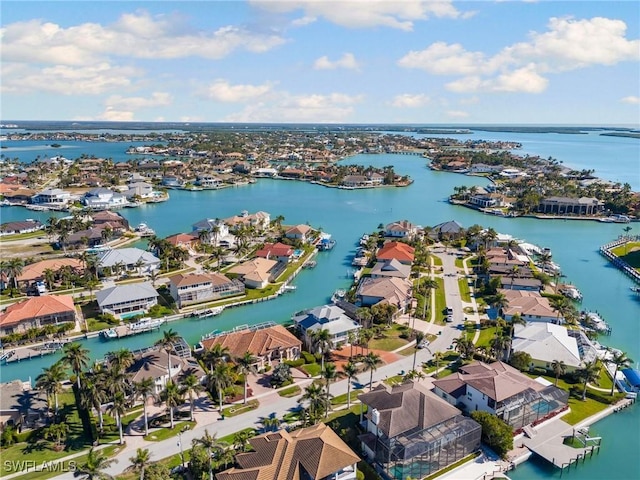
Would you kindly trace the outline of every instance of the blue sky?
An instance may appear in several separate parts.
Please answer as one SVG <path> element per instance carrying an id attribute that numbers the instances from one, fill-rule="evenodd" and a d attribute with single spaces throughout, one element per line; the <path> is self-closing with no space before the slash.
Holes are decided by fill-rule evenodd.
<path id="1" fill-rule="evenodd" d="M 640 125 L 640 18 L 637 1 L 521 1 L 315 0 L 85 2 L 5 0 L 1 1 L 1 119 L 6 120 L 92 120 L 135 121 L 473 124 L 479 123 Z"/>

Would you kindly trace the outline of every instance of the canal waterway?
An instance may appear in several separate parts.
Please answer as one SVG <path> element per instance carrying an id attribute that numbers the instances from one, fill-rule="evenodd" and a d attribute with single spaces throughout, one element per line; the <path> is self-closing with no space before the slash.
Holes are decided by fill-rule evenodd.
<path id="1" fill-rule="evenodd" d="M 608 263 L 598 252 L 598 247 L 621 235 L 624 225 L 591 221 L 540 220 L 529 218 L 503 218 L 448 204 L 447 197 L 457 185 L 483 185 L 487 180 L 428 170 L 424 159 L 414 156 L 382 154 L 353 156 L 348 162 L 379 166 L 393 165 L 397 173 L 410 175 L 415 181 L 410 187 L 366 190 L 342 190 L 293 181 L 262 179 L 251 185 L 202 192 L 170 191 L 170 201 L 121 211 L 131 224 L 146 223 L 161 236 L 191 230 L 191 225 L 204 218 L 224 218 L 246 210 L 253 212 L 260 210 L 285 217 L 285 224 L 309 223 L 332 234 L 337 243 L 334 250 L 318 254 L 316 268 L 302 271 L 293 282 L 298 289 L 271 301 L 226 310 L 219 316 L 203 320 L 186 319 L 173 322 L 169 325 L 192 344 L 212 330 L 225 330 L 241 324 L 251 325 L 267 321 L 286 323 L 294 312 L 327 302 L 333 291 L 350 285 L 351 261 L 360 234 L 375 230 L 379 224 L 404 219 L 425 226 L 432 226 L 448 220 L 456 220 L 466 227 L 479 224 L 550 249 L 566 280 L 576 285 L 584 295 L 583 308 L 598 311 L 613 327 L 612 336 L 600 338 L 600 342 L 621 349 L 635 360 L 640 360 L 640 297 L 631 291 L 632 281 Z M 602 453 L 579 466 L 575 474 L 582 479 L 620 478 L 640 478 L 637 454 L 640 449 L 640 410 L 636 406 L 597 423 L 594 429 L 604 437 Z M 596 173 L 611 167 L 612 174 L 640 189 L 639 167 L 640 141 L 625 138 L 601 137 L 613 153 L 596 161 L 594 157 L 574 163 L 566 159 L 563 163 L 575 168 L 594 168 Z M 473 138 L 521 141 L 532 155 L 551 156 L 561 159 L 551 146 L 557 141 L 557 152 L 572 152 L 571 144 L 592 137 L 588 135 L 535 134 L 540 151 L 527 144 L 528 135 L 479 132 Z M 106 342 L 98 338 L 82 341 L 94 358 L 101 358 L 109 351 L 122 348 L 133 349 L 148 346 L 161 336 L 161 331 Z M 54 355 L 0 367 L 0 381 L 33 378 L 60 356 Z M 548 478 L 560 474 L 536 462 L 529 462 L 509 474 L 514 480 Z M 46 220 L 48 214 L 10 206 L 0 210 L 1 222 L 28 218 Z M 117 158 L 114 143 L 88 143 L 96 156 Z M 65 155 L 72 159 L 90 151 L 81 148 L 76 155 Z M 631 224 L 634 233 L 640 233 L 640 224 Z M 582 158 L 578 152 L 566 157 Z M 108 146 L 110 154 L 99 148 Z M 620 164 L 622 173 L 612 166 Z M 129 145 L 120 145 L 121 152 Z"/>

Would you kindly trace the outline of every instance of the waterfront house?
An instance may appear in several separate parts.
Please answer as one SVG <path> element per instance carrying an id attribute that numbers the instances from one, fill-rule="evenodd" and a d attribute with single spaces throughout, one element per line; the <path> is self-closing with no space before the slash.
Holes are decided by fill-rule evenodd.
<path id="1" fill-rule="evenodd" d="M 367 408 L 364 425 L 365 433 L 359 436 L 362 450 L 365 454 L 367 462 L 389 479 L 405 480 L 410 476 L 414 478 L 423 478 L 454 463 L 479 450 L 481 441 L 481 426 L 470 418 L 463 416 L 461 411 L 440 398 L 430 391 L 428 385 L 419 382 L 410 381 L 392 386 L 381 384 L 371 391 L 357 396 Z"/>
<path id="2" fill-rule="evenodd" d="M 128 183 L 128 189 L 124 192 L 124 196 L 128 199 L 131 200 L 135 197 L 142 199 L 152 198 L 158 194 L 153 190 L 153 185 L 142 181 L 136 181 L 138 182 Z"/>
<path id="3" fill-rule="evenodd" d="M 375 264 L 370 272 L 370 277 L 375 278 L 394 277 L 407 280 L 411 273 L 411 266 L 403 264 L 398 260 L 394 258 L 389 260 L 380 261 Z"/>
<path id="4" fill-rule="evenodd" d="M 107 226 L 107 225 L 113 230 L 117 230 L 126 231 L 130 228 L 128 220 L 118 213 L 107 210 L 96 212 L 91 214 L 92 221 L 94 226 L 96 227 L 104 225 Z"/>
<path id="5" fill-rule="evenodd" d="M 439 224 L 435 226 L 429 231 L 428 236 L 436 241 L 443 241 L 460 239 L 465 235 L 465 231 L 462 225 L 456 221 L 447 221 Z"/>
<path id="6" fill-rule="evenodd" d="M 23 221 L 19 221 L 9 222 L 0 225 L 0 236 L 7 235 L 30 233 L 35 232 L 44 228 L 44 225 L 40 221 L 36 220 L 27 220 Z"/>
<path id="7" fill-rule="evenodd" d="M 476 410 L 485 411 L 496 415 L 516 430 L 531 423 L 566 408 L 568 400 L 568 392 L 551 385 L 545 380 L 534 380 L 507 364 L 499 361 L 489 364 L 476 361 L 468 365 L 461 366 L 457 372 L 440 379 L 433 381 L 435 393 L 450 403 L 470 413 Z"/>
<path id="8" fill-rule="evenodd" d="M 165 240 L 173 246 L 182 248 L 187 250 L 192 249 L 199 240 L 197 235 L 193 234 L 180 233 L 168 236 Z"/>
<path id="9" fill-rule="evenodd" d="M 312 227 L 304 224 L 300 224 L 289 228 L 285 232 L 285 237 L 290 239 L 299 240 L 303 243 L 305 243 L 309 241 L 313 231 Z"/>
<path id="10" fill-rule="evenodd" d="M 48 414 L 48 405 L 46 394 L 40 390 L 32 389 L 30 381 L 15 380 L 10 382 L 0 383 L 0 431 L 2 431 L 8 426 L 16 427 L 20 431 L 27 429 L 35 428 L 46 425 Z"/>
<path id="11" fill-rule="evenodd" d="M 85 269 L 84 264 L 80 259 L 63 257 L 44 260 L 30 264 L 24 266 L 21 273 L 17 278 L 18 285 L 27 288 L 34 283 L 45 280 L 45 271 L 51 270 L 59 276 L 59 272 L 62 268 L 66 268 L 78 275 L 82 275 Z"/>
<path id="12" fill-rule="evenodd" d="M 494 247 L 486 251 L 485 256 L 490 266 L 499 266 L 514 267 L 514 266 L 521 267 L 529 266 L 529 257 L 523 254 L 520 254 L 510 248 Z"/>
<path id="13" fill-rule="evenodd" d="M 596 198 L 586 197 L 575 198 L 571 197 L 565 197 L 553 196 L 542 199 L 539 204 L 537 210 L 538 212 L 546 214 L 569 215 L 599 215 L 604 209 L 604 203 Z"/>
<path id="14" fill-rule="evenodd" d="M 383 261 L 396 260 L 401 263 L 409 266 L 413 263 L 415 256 L 415 249 L 406 243 L 395 241 L 391 241 L 385 243 L 378 251 L 375 258 L 379 261 Z"/>
<path id="15" fill-rule="evenodd" d="M 266 230 L 270 227 L 270 213 L 259 211 L 253 214 L 249 214 L 245 209 L 240 215 L 236 215 L 225 219 L 223 221 L 229 228 L 232 232 L 241 227 L 252 227 L 259 232 L 262 232 Z"/>
<path id="16" fill-rule="evenodd" d="M 294 253 L 294 249 L 290 246 L 279 242 L 277 243 L 265 243 L 263 247 L 256 252 L 256 256 L 261 258 L 274 259 L 280 262 L 289 263 L 293 257 Z"/>
<path id="17" fill-rule="evenodd" d="M 385 303 L 396 306 L 399 311 L 404 311 L 410 302 L 412 285 L 409 281 L 400 278 L 388 277 L 376 278 L 366 277 L 361 280 L 356 291 L 356 298 L 361 306 L 372 306 L 381 303 Z"/>
<path id="18" fill-rule="evenodd" d="M 202 382 L 205 376 L 205 372 L 194 358 L 190 356 L 189 350 L 180 349 L 180 351 L 171 353 L 170 358 L 165 349 L 161 348 L 155 348 L 150 350 L 135 354 L 133 363 L 126 370 L 131 383 L 136 383 L 149 378 L 153 379 L 155 388 L 155 394 L 159 394 L 164 388 L 168 380 L 172 379 L 175 383 L 180 384 L 180 379 L 190 374 L 194 374 Z M 171 365 L 168 374 L 167 365 Z"/>
<path id="19" fill-rule="evenodd" d="M 223 220 L 217 218 L 215 219 L 206 218 L 192 225 L 192 233 L 197 234 L 201 242 L 203 242 L 218 246 L 221 239 L 229 236 L 229 229 Z"/>
<path id="20" fill-rule="evenodd" d="M 290 432 L 284 429 L 274 432 L 269 432 L 250 438 L 251 451 L 237 454 L 235 458 L 237 466 L 216 474 L 216 480 L 356 480 L 357 464 L 360 459 L 336 433 L 325 424 L 320 423 L 315 425 Z"/>
<path id="21" fill-rule="evenodd" d="M 76 312 L 72 296 L 68 295 L 47 295 L 34 297 L 13 304 L 7 307 L 4 312 L 0 313 L 0 336 L 4 336 L 12 333 L 23 333 L 32 328 L 41 328 L 47 325 L 56 325 L 70 322 L 75 324 L 76 318 Z"/>
<path id="22" fill-rule="evenodd" d="M 166 188 L 173 189 L 178 189 L 183 187 L 184 183 L 182 179 L 178 177 L 174 176 L 164 176 L 161 181 L 161 185 Z"/>
<path id="23" fill-rule="evenodd" d="M 106 228 L 106 223 L 98 227 L 93 227 L 75 232 L 69 235 L 65 242 L 66 246 L 73 246 L 78 248 L 82 246 L 87 247 L 94 247 L 103 243 L 107 237 L 105 230 Z"/>
<path id="24" fill-rule="evenodd" d="M 160 269 L 160 259 L 151 253 L 137 248 L 123 248 L 119 249 L 110 249 L 97 252 L 98 260 L 98 273 L 104 275 L 106 270 L 110 275 L 117 271 L 126 272 L 130 272 L 147 275 Z"/>
<path id="25" fill-rule="evenodd" d="M 209 175 L 198 175 L 195 184 L 205 189 L 217 189 L 222 187 L 223 181 L 219 178 L 215 176 Z"/>
<path id="26" fill-rule="evenodd" d="M 58 188 L 49 188 L 39 192 L 31 198 L 31 203 L 34 204 L 46 207 L 66 207 L 74 198 L 71 193 Z"/>
<path id="27" fill-rule="evenodd" d="M 360 324 L 352 319 L 341 307 L 334 305 L 323 305 L 304 312 L 293 317 L 293 320 L 298 330 L 302 335 L 306 345 L 310 347 L 314 344 L 312 337 L 313 333 L 319 330 L 328 330 L 330 337 L 330 341 L 332 348 L 336 348 L 348 342 L 349 333 L 351 332 L 357 335 L 358 330 L 362 328 Z"/>
<path id="28" fill-rule="evenodd" d="M 230 360 L 243 357 L 248 351 L 255 359 L 254 367 L 258 370 L 262 370 L 267 366 L 271 366 L 278 362 L 289 360 L 293 361 L 299 359 L 303 342 L 281 325 L 271 324 L 267 326 L 263 325 L 255 326 L 240 330 L 227 332 L 202 340 L 202 345 L 205 350 L 211 349 L 216 344 L 228 349 Z"/>
<path id="29" fill-rule="evenodd" d="M 88 208 L 96 210 L 105 210 L 119 208 L 126 206 L 129 202 L 125 196 L 106 188 L 94 188 L 85 193 L 82 199 L 82 203 Z"/>
<path id="30" fill-rule="evenodd" d="M 418 231 L 418 227 L 407 220 L 402 220 L 386 224 L 384 231 L 384 236 L 393 238 L 411 240 L 417 235 Z"/>
<path id="31" fill-rule="evenodd" d="M 516 325 L 512 342 L 512 352 L 522 351 L 530 355 L 532 359 L 530 368 L 539 367 L 551 372 L 553 361 L 563 361 L 567 372 L 575 371 L 581 367 L 582 360 L 577 339 L 569 335 L 566 327 L 549 323 L 532 323 L 525 326 Z"/>
<path id="32" fill-rule="evenodd" d="M 513 276 L 512 274 L 508 276 L 501 276 L 500 279 L 502 289 L 517 290 L 522 290 L 538 292 L 542 290 L 543 286 L 541 281 L 535 278 L 522 278 L 518 276 Z"/>
<path id="33" fill-rule="evenodd" d="M 539 292 L 523 290 L 502 289 L 498 291 L 504 295 L 508 305 L 499 313 L 505 320 L 510 321 L 517 312 L 522 318 L 528 322 L 541 322 L 564 323 L 564 317 L 554 310 L 550 304 L 548 298 L 541 296 Z"/>
<path id="34" fill-rule="evenodd" d="M 262 258 L 256 258 L 251 260 L 246 261 L 231 268 L 227 273 L 238 275 L 247 287 L 250 288 L 261 289 L 266 287 L 271 281 L 276 279 L 271 276 L 278 269 L 274 268 L 279 262 L 270 259 Z"/>
<path id="35" fill-rule="evenodd" d="M 147 313 L 149 309 L 158 303 L 157 299 L 159 295 L 150 282 L 141 282 L 110 287 L 96 292 L 96 300 L 101 312 L 111 314 L 115 316 L 143 314 Z"/>
<path id="36" fill-rule="evenodd" d="M 201 274 L 178 274 L 169 278 L 170 293 L 175 300 L 179 308 L 189 305 L 217 300 L 231 296 L 242 295 L 245 293 L 245 285 L 240 281 L 236 279 L 232 280 L 221 274 L 217 273 L 205 273 Z"/>

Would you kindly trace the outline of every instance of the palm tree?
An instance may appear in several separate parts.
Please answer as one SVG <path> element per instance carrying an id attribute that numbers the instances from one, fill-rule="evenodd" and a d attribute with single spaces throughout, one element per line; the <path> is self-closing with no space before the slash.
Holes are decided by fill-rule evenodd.
<path id="1" fill-rule="evenodd" d="M 163 331 L 163 337 L 154 343 L 155 345 L 160 347 L 164 349 L 167 354 L 168 359 L 167 360 L 167 381 L 171 380 L 171 353 L 173 350 L 173 345 L 177 342 L 179 338 L 179 334 L 171 329 L 167 331 Z"/>
<path id="2" fill-rule="evenodd" d="M 314 331 L 311 335 L 311 339 L 315 347 L 317 348 L 321 355 L 321 372 L 324 371 L 324 358 L 328 348 L 330 348 L 331 342 L 331 335 L 328 329 L 319 329 Z"/>
<path id="3" fill-rule="evenodd" d="M 68 424 L 64 423 L 57 424 L 52 424 L 45 428 L 44 433 L 45 438 L 50 439 L 54 441 L 55 448 L 60 450 L 64 440 L 69 432 L 69 428 Z"/>
<path id="4" fill-rule="evenodd" d="M 115 460 L 113 459 L 109 459 L 105 456 L 91 448 L 84 463 L 78 466 L 74 472 L 74 477 L 80 477 L 84 480 L 113 480 L 112 476 L 104 472 Z"/>
<path id="5" fill-rule="evenodd" d="M 356 365 L 350 361 L 342 367 L 342 374 L 346 377 L 347 381 L 347 399 L 348 409 L 350 409 L 350 400 L 351 384 L 353 380 L 358 381 L 358 377 L 357 376 L 358 370 Z"/>
<path id="6" fill-rule="evenodd" d="M 512 317 L 510 323 L 510 328 L 509 339 L 510 339 L 508 352 L 507 359 L 511 359 L 513 337 L 515 332 L 515 326 L 518 325 L 526 326 L 527 322 L 519 313 L 515 313 Z"/>
<path id="7" fill-rule="evenodd" d="M 438 371 L 440 367 L 440 363 L 444 357 L 444 353 L 440 351 L 436 351 L 433 355 L 433 359 L 435 363 L 436 368 L 435 373 L 435 377 L 438 378 L 439 373 Z"/>
<path id="8" fill-rule="evenodd" d="M 495 354 L 496 359 L 503 360 L 504 356 L 504 351 L 510 344 L 510 338 L 501 334 L 491 340 L 491 347 Z"/>
<path id="9" fill-rule="evenodd" d="M 193 421 L 194 419 L 194 394 L 201 392 L 204 388 L 201 384 L 198 378 L 195 374 L 191 373 L 183 378 L 182 383 L 182 394 L 185 395 L 185 394 L 189 397 L 190 407 L 190 420 Z"/>
<path id="10" fill-rule="evenodd" d="M 21 275 L 23 270 L 24 264 L 23 260 L 19 258 L 14 258 L 5 263 L 5 271 L 8 276 L 13 279 L 14 287 L 17 291 L 18 285 L 17 277 Z"/>
<path id="11" fill-rule="evenodd" d="M 149 434 L 148 424 L 147 403 L 149 398 L 155 396 L 155 382 L 152 377 L 142 378 L 139 382 L 134 383 L 134 387 L 135 395 L 141 397 L 143 404 L 144 420 L 145 432 L 145 436 Z"/>
<path id="12" fill-rule="evenodd" d="M 369 390 L 372 391 L 373 381 L 373 373 L 377 370 L 377 366 L 382 362 L 380 356 L 373 352 L 370 352 L 364 357 L 363 362 L 365 366 L 365 370 L 370 370 L 370 375 Z"/>
<path id="13" fill-rule="evenodd" d="M 615 365 L 615 370 L 613 375 L 613 379 L 610 396 L 613 396 L 616 383 L 615 382 L 618 370 L 622 367 L 629 367 L 632 362 L 631 358 L 628 358 L 625 352 L 615 352 L 610 362 Z"/>
<path id="14" fill-rule="evenodd" d="M 247 399 L 248 375 L 256 372 L 255 364 L 257 360 L 251 353 L 247 351 L 242 357 L 239 357 L 235 359 L 237 371 L 243 376 L 244 391 L 243 404 L 247 404 Z"/>
<path id="15" fill-rule="evenodd" d="M 425 338 L 425 334 L 423 332 L 415 330 L 414 332 L 415 340 L 413 360 L 413 365 L 412 369 L 415 370 L 416 366 L 417 353 L 419 349 L 421 344 Z"/>
<path id="16" fill-rule="evenodd" d="M 134 360 L 133 354 L 130 349 L 122 348 L 109 354 L 109 364 L 111 368 L 123 373 L 133 364 Z"/>
<path id="17" fill-rule="evenodd" d="M 169 411 L 170 417 L 170 428 L 173 429 L 174 427 L 174 409 L 178 407 L 182 402 L 183 399 L 181 390 L 178 387 L 170 378 L 166 383 L 164 390 L 160 394 L 160 400 L 167 405 Z"/>
<path id="18" fill-rule="evenodd" d="M 335 363 L 327 363 L 323 372 L 322 371 L 322 376 L 325 380 L 326 392 L 326 402 L 325 417 L 327 417 L 331 405 L 330 400 L 330 383 L 334 381 L 338 378 L 339 374 L 336 367 Z"/>
<path id="19" fill-rule="evenodd" d="M 124 444 L 123 429 L 122 422 L 122 418 L 126 413 L 127 405 L 127 401 L 125 396 L 123 392 L 117 392 L 113 398 L 112 403 L 109 409 L 115 414 L 118 427 L 119 431 L 119 435 L 120 445 Z"/>
<path id="20" fill-rule="evenodd" d="M 583 367 L 577 371 L 579 377 L 583 383 L 583 387 L 582 400 L 585 401 L 587 388 L 588 383 L 595 381 L 599 378 L 600 369 L 595 360 L 593 361 L 584 363 Z"/>
<path id="21" fill-rule="evenodd" d="M 566 315 L 574 308 L 571 304 L 569 299 L 565 297 L 555 297 L 550 299 L 550 304 L 553 310 L 557 312 L 556 324 L 560 324 L 560 316 L 566 317 Z"/>
<path id="22" fill-rule="evenodd" d="M 216 438 L 216 434 L 210 435 L 206 428 L 204 435 L 200 438 L 195 438 L 191 441 L 193 446 L 200 445 L 206 449 L 207 449 L 209 461 L 209 479 L 213 480 L 213 474 L 212 459 L 214 451 L 219 452 L 225 448 L 226 444 L 220 441 Z"/>
<path id="23" fill-rule="evenodd" d="M 566 373 L 566 364 L 561 360 L 553 360 L 552 365 L 551 363 L 552 370 L 555 376 L 555 385 L 556 387 L 560 376 Z"/>
<path id="24" fill-rule="evenodd" d="M 48 268 L 43 271 L 43 276 L 49 290 L 53 290 L 54 286 L 55 277 L 56 275 L 54 270 L 50 268 Z"/>
<path id="25" fill-rule="evenodd" d="M 78 391 L 80 391 L 81 385 L 80 373 L 85 368 L 86 368 L 89 362 L 89 350 L 85 349 L 79 342 L 66 343 L 63 348 L 63 355 L 61 360 L 70 367 L 76 376 Z"/>
<path id="26" fill-rule="evenodd" d="M 305 388 L 305 392 L 299 400 L 301 403 L 305 401 L 309 402 L 308 410 L 311 423 L 315 424 L 322 414 L 322 411 L 325 407 L 325 395 L 321 384 L 314 382 Z"/>
<path id="27" fill-rule="evenodd" d="M 139 476 L 140 480 L 144 480 L 145 473 L 145 469 L 151 464 L 150 460 L 151 454 L 148 449 L 144 449 L 138 448 L 135 456 L 129 458 L 131 465 L 124 470 L 127 471 L 139 473 L 140 477 Z"/>
<path id="28" fill-rule="evenodd" d="M 233 381 L 231 366 L 225 363 L 219 363 L 207 375 L 207 382 L 210 389 L 213 388 L 218 396 L 219 402 L 219 411 L 222 413 L 224 389 L 230 386 Z"/>
<path id="29" fill-rule="evenodd" d="M 268 417 L 261 420 L 262 425 L 263 423 L 264 431 L 276 431 L 280 425 L 281 422 L 279 418 L 275 414 L 272 414 Z"/>
<path id="30" fill-rule="evenodd" d="M 59 407 L 58 394 L 62 392 L 62 382 L 65 380 L 66 376 L 63 366 L 59 361 L 48 367 L 44 367 L 42 373 L 36 377 L 36 388 L 45 392 L 48 398 L 53 397 L 54 401 L 54 414 L 57 418 Z"/>
<path id="31" fill-rule="evenodd" d="M 214 344 L 208 349 L 203 353 L 202 358 L 203 362 L 208 365 L 208 370 L 211 371 L 214 369 L 217 364 L 230 357 L 230 353 L 228 347 L 224 346 L 223 348 L 222 344 Z"/>
<path id="32" fill-rule="evenodd" d="M 455 346 L 455 350 L 459 353 L 461 357 L 466 358 L 464 359 L 472 358 L 475 350 L 475 346 L 471 340 L 463 337 L 453 339 L 453 345 Z"/>
<path id="33" fill-rule="evenodd" d="M 103 375 L 93 372 L 84 383 L 81 393 L 81 400 L 83 408 L 93 408 L 97 411 L 99 420 L 99 432 L 102 432 L 104 423 L 103 418 L 102 406 L 107 400 L 107 393 L 101 382 Z"/>

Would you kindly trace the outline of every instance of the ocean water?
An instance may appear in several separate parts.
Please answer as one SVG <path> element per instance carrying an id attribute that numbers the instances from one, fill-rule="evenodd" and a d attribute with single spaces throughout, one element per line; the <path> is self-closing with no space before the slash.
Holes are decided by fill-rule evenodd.
<path id="1" fill-rule="evenodd" d="M 610 265 L 598 252 L 598 247 L 622 234 L 623 225 L 598 222 L 500 218 L 449 204 L 447 198 L 455 185 L 483 184 L 487 180 L 454 174 L 430 171 L 421 157 L 398 155 L 359 155 L 347 162 L 378 166 L 393 165 L 397 173 L 410 175 L 415 181 L 410 187 L 367 190 L 339 190 L 299 182 L 263 179 L 252 185 L 202 192 L 170 191 L 171 201 L 121 211 L 133 225 L 144 222 L 162 236 L 190 230 L 192 224 L 203 218 L 224 218 L 246 210 L 252 212 L 262 210 L 285 217 L 285 224 L 308 223 L 332 234 L 338 245 L 331 251 L 319 253 L 317 268 L 302 271 L 294 282 L 298 289 L 269 302 L 227 310 L 219 316 L 202 320 L 187 319 L 171 323 L 170 327 L 194 344 L 204 334 L 216 329 L 223 330 L 242 324 L 253 324 L 269 321 L 280 323 L 288 321 L 294 312 L 327 302 L 334 290 L 349 285 L 352 268 L 350 264 L 359 236 L 376 229 L 378 224 L 403 219 L 425 226 L 455 219 L 466 227 L 479 224 L 552 250 L 554 261 L 560 265 L 567 281 L 576 285 L 584 295 L 583 308 L 598 311 L 613 327 L 612 336 L 600 338 L 602 343 L 622 349 L 634 360 L 640 360 L 640 296 L 631 293 L 632 281 Z M 563 162 L 574 168 L 606 169 L 613 157 L 630 184 L 640 156 L 640 141 L 631 139 L 610 137 L 593 138 L 589 135 L 527 134 L 505 134 L 479 132 L 472 137 L 521 141 L 530 155 L 561 157 L 553 152 L 554 148 L 568 159 Z M 600 454 L 564 474 L 586 479 L 627 479 L 640 478 L 637 454 L 640 450 L 640 411 L 636 406 L 598 422 L 594 428 L 603 438 L 603 448 Z M 93 358 L 100 358 L 109 351 L 121 348 L 136 349 L 152 344 L 162 333 L 154 332 L 110 342 L 94 339 L 84 341 Z M 58 359 L 53 355 L 0 367 L 0 380 L 36 378 L 41 368 Z M 509 473 L 514 480 L 548 478 L 561 474 L 542 463 L 532 461 Z M 94 142 L 77 146 L 77 155 L 87 153 L 105 157 L 123 155 L 126 145 Z M 0 209 L 1 222 L 28 218 L 46 220 L 48 214 L 14 207 Z M 580 152 L 591 148 L 572 144 L 588 139 L 596 144 L 604 141 L 612 156 L 583 158 Z M 584 165 L 573 164 L 568 158 L 580 158 Z M 640 233 L 640 224 L 631 224 L 635 233 Z M 26 150 L 15 155 L 32 155 L 33 151 Z M 618 175 L 616 167 L 611 167 L 612 175 Z M 640 181 L 636 180 L 634 188 L 639 189 Z"/>

